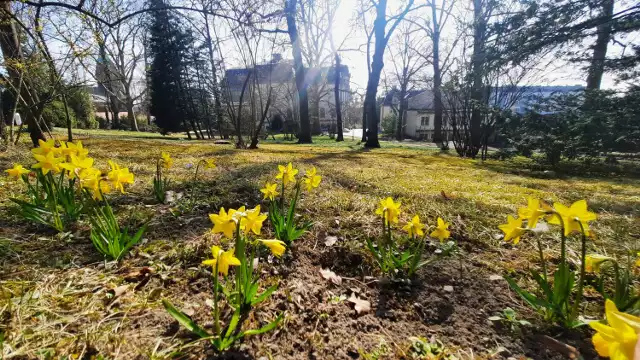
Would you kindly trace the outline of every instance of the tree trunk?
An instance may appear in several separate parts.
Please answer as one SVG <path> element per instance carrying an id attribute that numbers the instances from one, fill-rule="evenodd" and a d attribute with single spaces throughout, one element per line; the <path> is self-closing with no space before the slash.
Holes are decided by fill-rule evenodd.
<path id="1" fill-rule="evenodd" d="M 366 98 L 363 104 L 362 119 L 362 135 L 361 142 L 366 142 L 367 137 L 367 133 L 366 128 L 367 130 L 366 111 Z"/>
<path id="2" fill-rule="evenodd" d="M 320 96 L 317 87 L 316 88 L 312 93 L 313 95 L 313 105 L 314 103 L 313 111 L 314 115 L 313 118 L 312 135 L 320 135 L 321 133 L 320 116 Z"/>
<path id="3" fill-rule="evenodd" d="M 115 129 L 120 129 L 121 126 L 119 116 L 119 110 L 117 102 L 117 100 L 115 100 L 115 97 L 111 97 L 111 108 L 113 120 L 113 124 L 112 128 Z"/>
<path id="4" fill-rule="evenodd" d="M 295 78 L 298 95 L 300 126 L 300 130 L 298 138 L 298 143 L 312 143 L 311 131 L 309 115 L 308 96 L 308 85 L 305 81 L 305 71 L 302 58 L 302 54 L 295 17 L 297 9 L 297 0 L 287 0 L 285 11 L 289 37 L 292 45 L 293 58 L 295 70 Z"/>
<path id="5" fill-rule="evenodd" d="M 127 116 L 128 120 L 133 127 L 133 131 L 139 132 L 139 129 L 134 111 L 134 107 L 132 102 L 128 101 L 126 106 L 127 108 Z"/>
<path id="6" fill-rule="evenodd" d="M 214 54 L 212 40 L 209 27 L 208 19 L 208 15 L 205 15 L 206 37 L 207 35 L 206 41 L 207 43 L 212 72 L 212 91 L 214 99 L 214 110 L 215 112 L 217 125 L 220 137 L 226 139 L 230 138 L 227 133 L 223 134 L 223 127 L 224 119 L 222 107 L 221 100 L 220 90 L 217 78 L 217 70 L 215 64 Z"/>
<path id="7" fill-rule="evenodd" d="M 62 96 L 63 102 L 66 119 L 68 137 L 67 141 L 70 142 L 74 141 L 73 140 L 72 129 L 72 123 L 69 112 L 68 107 L 68 105 L 65 93 L 63 89 Z"/>
<path id="8" fill-rule="evenodd" d="M 442 79 L 440 65 L 439 49 L 440 37 L 440 25 L 437 19 L 437 10 L 435 1 L 432 1 L 431 4 L 433 31 L 432 33 L 433 59 L 433 70 L 434 74 L 433 78 L 434 126 L 434 132 L 433 141 L 442 148 L 446 147 L 444 144 L 447 139 L 443 139 L 442 131 L 443 119 L 443 107 L 441 95 L 441 85 Z"/>
<path id="9" fill-rule="evenodd" d="M 595 44 L 593 46 L 593 56 L 588 70 L 587 83 L 587 90 L 595 90 L 600 89 L 602 77 L 604 72 L 604 64 L 606 57 L 608 44 L 611 39 L 612 26 L 613 22 L 610 20 L 613 14 L 614 6 L 614 0 L 602 0 L 601 4 L 602 8 L 602 12 L 600 16 L 609 19 L 597 27 L 597 36 Z"/>
<path id="10" fill-rule="evenodd" d="M 344 141 L 343 134 L 343 128 L 341 107 L 340 90 L 340 83 L 341 61 L 340 57 L 336 52 L 335 57 L 335 64 L 334 91 L 336 114 L 336 133 L 337 131 L 336 141 L 339 142 Z"/>
<path id="11" fill-rule="evenodd" d="M 249 147 L 251 149 L 257 149 L 257 147 L 259 140 L 259 135 L 262 128 L 267 117 L 269 109 L 271 104 L 272 96 L 272 88 L 270 88 L 267 96 L 268 96 L 264 111 L 263 112 L 257 128 L 252 138 L 251 143 Z"/>
<path id="12" fill-rule="evenodd" d="M 20 73 L 12 66 L 7 66 L 6 69 L 10 80 L 14 89 L 20 89 L 20 96 L 16 95 L 16 102 L 19 102 L 21 97 L 25 105 L 24 121 L 28 127 L 33 145 L 38 147 L 38 140 L 45 140 L 45 136 L 41 128 L 38 123 L 39 112 L 36 108 L 40 102 L 37 98 L 37 94 L 31 94 L 29 89 L 36 90 L 26 81 L 25 86 L 20 86 Z M 5 1 L 0 6 L 0 45 L 5 63 L 21 63 L 22 55 L 17 31 L 12 18 L 11 1 Z"/>
<path id="13" fill-rule="evenodd" d="M 387 25 L 386 12 L 387 0 L 380 0 L 376 6 L 376 17 L 373 30 L 375 39 L 374 46 L 374 52 L 372 60 L 371 69 L 368 80 L 365 97 L 364 111 L 366 115 L 367 131 L 365 147 L 372 148 L 379 148 L 380 144 L 378 138 L 378 126 L 379 120 L 376 102 L 377 91 L 382 71 L 384 66 L 383 57 L 387 41 L 386 38 L 386 23 Z"/>
<path id="14" fill-rule="evenodd" d="M 470 129 L 470 137 L 471 147 L 465 156 L 475 158 L 481 147 L 481 137 L 482 111 L 481 107 L 484 102 L 483 81 L 483 76 L 485 56 L 484 51 L 484 40 L 486 29 L 486 20 L 483 16 L 482 11 L 482 0 L 474 0 L 474 31 L 472 63 L 472 78 L 473 84 L 471 96 L 472 104 L 472 111 Z"/>

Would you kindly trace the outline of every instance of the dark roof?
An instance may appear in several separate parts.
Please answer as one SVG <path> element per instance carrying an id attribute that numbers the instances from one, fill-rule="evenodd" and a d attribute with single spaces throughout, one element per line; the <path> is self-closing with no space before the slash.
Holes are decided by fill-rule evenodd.
<path id="1" fill-rule="evenodd" d="M 399 103 L 400 90 L 394 87 L 386 94 L 383 100 L 383 105 L 388 106 Z M 407 91 L 406 98 L 409 99 L 427 90 L 409 90 L 411 91 Z"/>
<path id="2" fill-rule="evenodd" d="M 278 83 L 283 83 L 293 81 L 293 69 L 291 64 L 287 60 L 282 62 L 256 65 L 254 69 L 254 76 L 256 76 L 259 84 Z M 229 87 L 234 88 L 241 88 L 245 81 L 251 69 L 245 68 L 240 68 L 236 69 L 230 69 L 225 71 L 225 79 Z"/>
<path id="3" fill-rule="evenodd" d="M 272 83 L 274 84 L 294 81 L 294 69 L 290 60 L 283 60 L 283 61 L 267 63 L 267 64 L 256 65 L 254 69 L 257 75 L 259 83 L 264 84 Z M 335 66 L 328 67 L 308 68 L 305 75 L 305 80 L 309 85 L 319 83 L 328 79 L 333 79 L 335 72 Z M 225 72 L 225 79 L 230 88 L 241 88 L 245 81 L 250 69 L 246 68 L 238 68 L 236 69 L 230 69 Z M 349 76 L 349 70 L 347 65 L 341 65 L 340 68 L 341 75 Z"/>

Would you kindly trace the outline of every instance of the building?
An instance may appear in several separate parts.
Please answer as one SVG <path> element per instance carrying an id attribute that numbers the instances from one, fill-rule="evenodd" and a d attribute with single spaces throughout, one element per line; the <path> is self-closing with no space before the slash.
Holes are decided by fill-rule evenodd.
<path id="1" fill-rule="evenodd" d="M 419 140 L 432 141 L 433 137 L 435 116 L 433 102 L 434 98 L 432 90 L 416 90 L 407 92 L 404 122 L 404 135 L 408 138 Z M 491 102 L 503 108 L 508 108 L 517 113 L 524 113 L 532 108 L 535 103 L 542 99 L 558 94 L 567 93 L 584 90 L 583 86 L 515 86 L 510 88 L 505 87 L 493 92 Z M 393 89 L 387 93 L 380 106 L 380 120 L 388 116 L 397 116 L 400 102 L 398 89 Z M 452 131 L 446 122 L 447 103 L 445 94 L 443 94 L 444 110 L 442 136 L 452 140 Z"/>
<path id="2" fill-rule="evenodd" d="M 253 98 L 265 102 L 270 87 L 272 92 L 271 104 L 268 113 L 269 117 L 280 115 L 286 121 L 297 121 L 297 108 L 298 100 L 295 80 L 293 60 L 282 59 L 281 54 L 273 54 L 272 59 L 266 63 L 256 65 L 252 68 L 238 68 L 226 70 L 224 78 L 221 83 L 223 96 L 227 99 L 228 104 L 239 105 L 243 87 L 247 82 L 243 99 L 243 106 L 249 106 Z M 314 108 L 318 108 L 318 121 L 321 127 L 328 128 L 335 120 L 335 106 L 334 85 L 335 67 L 306 68 L 305 81 L 308 86 L 308 93 L 310 114 L 313 123 L 315 113 Z M 345 103 L 350 100 L 350 76 L 348 66 L 341 64 L 340 71 L 341 78 L 340 91 L 341 102 Z M 251 73 L 251 77 L 248 82 L 247 78 Z"/>

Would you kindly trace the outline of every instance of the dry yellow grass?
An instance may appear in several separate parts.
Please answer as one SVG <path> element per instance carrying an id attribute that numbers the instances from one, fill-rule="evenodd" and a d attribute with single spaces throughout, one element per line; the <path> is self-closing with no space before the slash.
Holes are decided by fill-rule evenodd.
<path id="1" fill-rule="evenodd" d="M 162 294 L 188 302 L 186 295 L 170 292 L 182 286 L 191 286 L 189 278 L 200 270 L 184 267 L 206 253 L 208 220 L 205 214 L 222 206 L 254 205 L 262 200 L 259 189 L 276 175 L 276 165 L 291 162 L 302 171 L 315 165 L 324 179 L 320 188 L 304 197 L 301 204 L 304 217 L 316 221 L 307 239 L 311 247 L 326 234 L 341 235 L 349 246 L 358 247 L 366 237 L 379 232 L 373 211 L 380 198 L 390 196 L 402 202 L 402 221 L 417 213 L 430 226 L 438 216 L 450 220 L 456 237 L 470 246 L 485 247 L 493 250 L 479 253 L 471 251 L 468 258 L 484 264 L 492 271 L 500 272 L 526 267 L 535 256 L 532 245 L 525 239 L 518 249 L 501 246 L 498 225 L 525 203 L 527 195 L 568 204 L 579 199 L 587 199 L 591 210 L 598 213 L 591 250 L 620 255 L 634 245 L 640 234 L 640 180 L 626 177 L 582 177 L 544 178 L 512 174 L 515 165 L 492 161 L 483 162 L 465 159 L 419 147 L 396 147 L 365 151 L 352 142 L 336 145 L 327 141 L 319 145 L 264 144 L 257 150 L 236 150 L 229 145 L 138 137 L 106 132 L 80 136 L 101 169 L 106 167 L 106 159 L 112 159 L 131 170 L 137 177 L 127 196 L 113 195 L 122 222 L 135 224 L 154 216 L 144 243 L 135 252 L 164 279 L 181 267 L 185 278 L 176 279 L 177 285 L 167 285 Z M 124 294 L 114 306 L 108 298 L 108 291 L 123 283 L 123 271 L 100 264 L 92 250 L 84 223 L 72 234 L 58 235 L 35 228 L 8 214 L 9 198 L 19 194 L 22 186 L 3 177 L 0 181 L 0 212 L 2 216 L 0 235 L 0 334 L 4 334 L 3 352 L 7 358 L 57 358 L 62 355 L 102 354 L 110 358 L 164 358 L 179 347 L 178 340 L 163 333 L 168 319 L 158 302 L 158 288 L 150 288 Z M 169 188 L 184 195 L 183 199 L 170 206 L 153 204 L 150 182 L 155 172 L 155 160 L 162 151 L 170 152 L 176 164 L 165 174 L 172 182 Z M 8 168 L 15 162 L 29 165 L 28 145 L 24 144 L 0 155 L 0 168 Z M 215 157 L 218 167 L 213 170 L 201 170 L 198 181 L 192 182 L 198 160 Z M 548 257 L 556 254 L 555 235 L 547 233 Z M 191 304 L 206 300 L 206 293 L 193 298 Z"/>

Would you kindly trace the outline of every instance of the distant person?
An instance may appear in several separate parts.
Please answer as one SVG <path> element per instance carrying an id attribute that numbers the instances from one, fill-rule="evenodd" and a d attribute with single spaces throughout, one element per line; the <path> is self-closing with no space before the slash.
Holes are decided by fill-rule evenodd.
<path id="1" fill-rule="evenodd" d="M 13 120 L 15 126 L 20 126 L 22 125 L 22 121 L 21 116 L 20 114 L 16 112 L 14 115 Z"/>

